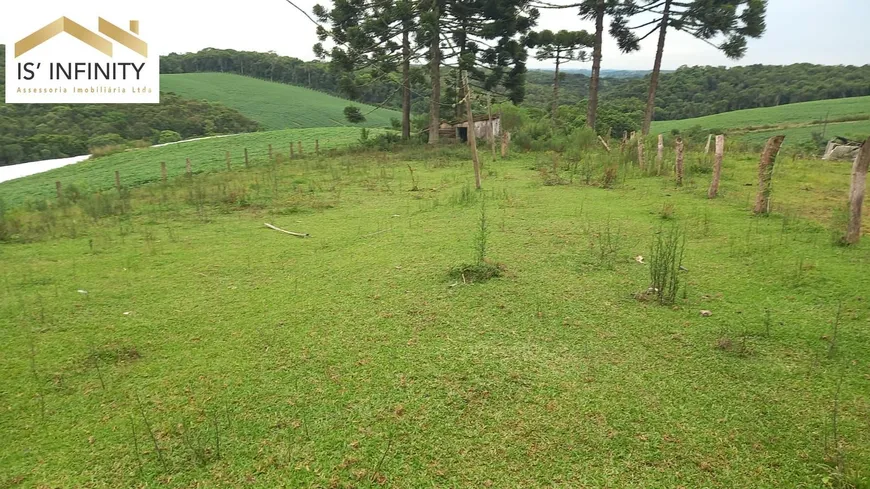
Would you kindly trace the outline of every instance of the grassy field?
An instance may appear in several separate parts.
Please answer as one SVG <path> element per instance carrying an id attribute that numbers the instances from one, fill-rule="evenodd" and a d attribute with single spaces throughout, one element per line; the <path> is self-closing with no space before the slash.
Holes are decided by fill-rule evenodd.
<path id="1" fill-rule="evenodd" d="M 294 155 L 298 155 L 298 142 L 302 142 L 303 154 L 313 154 L 316 141 L 322 151 L 345 149 L 358 143 L 362 131 L 358 128 L 334 128 L 321 128 L 297 129 L 244 134 L 182 143 L 159 148 L 136 149 L 83 162 L 20 179 L 0 183 L 0 198 L 9 206 L 17 206 L 30 200 L 42 200 L 56 196 L 55 182 L 60 180 L 63 186 L 73 185 L 85 191 L 96 191 L 115 187 L 114 172 L 119 170 L 123 186 L 132 187 L 161 179 L 160 162 L 166 162 L 168 178 L 183 175 L 186 171 L 186 158 L 190 159 L 193 173 L 199 173 L 226 169 L 226 151 L 231 153 L 231 166 L 244 166 L 244 149 L 248 149 L 249 162 L 257 164 L 268 160 L 268 146 L 272 144 L 274 156 L 280 154 L 285 158 L 289 156 L 289 145 L 294 143 Z M 369 134 L 373 137 L 386 131 L 371 129 Z"/>
<path id="2" fill-rule="evenodd" d="M 391 118 L 401 119 L 401 114 L 397 111 L 385 109 L 376 109 L 372 106 L 357 103 L 305 88 L 251 78 L 238 75 L 221 73 L 194 73 L 184 74 L 161 75 L 161 90 L 176 93 L 184 97 L 222 103 L 239 111 L 246 116 L 259 122 L 268 129 L 277 129 L 355 126 L 346 121 L 342 110 L 349 105 L 357 105 L 366 116 L 367 121 L 360 126 L 386 128 L 391 127 Z"/>
<path id="3" fill-rule="evenodd" d="M 784 105 L 776 107 L 743 110 L 690 119 L 669 121 L 654 121 L 651 129 L 653 133 L 669 133 L 673 130 L 685 131 L 698 126 L 706 130 L 723 131 L 744 141 L 759 144 L 775 134 L 786 134 L 784 149 L 812 140 L 812 133 L 824 134 L 826 138 L 838 136 L 862 140 L 870 136 L 870 97 L 856 97 L 844 99 L 826 100 Z M 826 119 L 834 122 L 823 123 Z"/>
<path id="4" fill-rule="evenodd" d="M 182 177 L 137 188 L 119 201 L 112 191 L 59 208 L 6 215 L 31 224 L 30 244 L 0 244 L 0 483 L 4 487 L 722 487 L 818 488 L 870 483 L 870 305 L 870 240 L 850 249 L 832 245 L 831 232 L 848 191 L 849 164 L 782 159 L 775 173 L 773 216 L 754 219 L 748 211 L 756 179 L 757 155 L 728 155 L 720 200 L 704 198 L 710 174 L 701 155 L 689 155 L 686 185 L 677 189 L 669 177 L 642 176 L 631 164 L 588 153 L 579 167 L 534 153 L 494 162 L 484 157 L 484 194 L 474 193 L 467 154 L 461 146 L 440 152 L 424 149 L 315 158 Z M 665 307 L 643 297 L 650 283 L 651 249 L 657 233 L 685 230 L 685 254 L 677 302 Z M 503 277 L 468 285 L 448 271 L 474 259 L 484 213 L 487 258 L 504 265 Z M 312 236 L 301 240 L 266 228 L 264 221 Z M 615 180 L 603 176 L 610 164 L 619 165 Z"/>

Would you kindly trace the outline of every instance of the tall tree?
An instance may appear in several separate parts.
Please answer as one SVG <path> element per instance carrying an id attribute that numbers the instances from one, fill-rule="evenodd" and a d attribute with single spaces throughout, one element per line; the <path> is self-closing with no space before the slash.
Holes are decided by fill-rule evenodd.
<path id="1" fill-rule="evenodd" d="M 552 117 L 555 121 L 558 114 L 560 70 L 561 65 L 573 61 L 587 61 L 587 55 L 584 49 L 594 45 L 594 38 L 586 31 L 573 31 L 561 30 L 555 33 L 550 30 L 545 30 L 537 32 L 533 32 L 528 36 L 527 45 L 537 49 L 535 56 L 538 61 L 553 61 L 555 65 L 553 87 Z"/>
<path id="2" fill-rule="evenodd" d="M 399 88 L 402 92 L 402 139 L 410 139 L 411 84 L 410 77 L 410 66 L 413 57 L 411 35 L 416 32 L 418 11 L 413 0 L 402 0 L 386 2 L 350 0 L 334 0 L 331 11 L 320 5 L 315 5 L 313 12 L 321 23 L 329 25 L 329 29 L 319 24 L 317 31 L 319 42 L 314 47 L 315 54 L 322 58 L 329 57 L 333 68 L 340 76 L 340 87 L 350 98 L 357 98 L 360 90 L 358 73 L 371 71 L 375 78 L 386 77 L 401 69 Z M 322 43 L 330 38 L 335 45 L 328 53 Z"/>
<path id="3" fill-rule="evenodd" d="M 443 52 L 443 63 L 459 70 L 458 81 L 462 79 L 462 74 L 467 72 L 472 86 L 505 97 L 515 103 L 521 103 L 525 95 L 525 79 L 527 54 L 524 38 L 535 24 L 539 15 L 538 10 L 530 7 L 530 0 L 450 0 L 445 3 L 446 8 L 441 23 L 442 33 L 450 33 L 446 38 L 448 52 Z"/>
<path id="4" fill-rule="evenodd" d="M 583 20 L 595 20 L 595 32 L 592 47 L 592 62 L 587 109 L 586 126 L 592 129 L 596 128 L 599 103 L 599 91 L 603 41 L 605 25 L 605 16 L 615 16 L 619 10 L 620 0 L 583 0 L 566 3 L 559 3 L 549 0 L 532 0 L 532 7 L 543 9 L 558 9 L 579 8 L 578 13 Z M 621 51 L 626 53 L 639 49 L 639 45 L 629 29 L 619 22 L 612 22 L 609 27 L 610 34 L 615 38 Z"/>
<path id="5" fill-rule="evenodd" d="M 648 135 L 655 110 L 655 101 L 667 33 L 669 29 L 686 32 L 714 46 L 730 58 L 739 60 L 747 51 L 747 38 L 758 38 L 764 33 L 767 0 L 624 0 L 616 10 L 616 17 L 612 29 L 634 31 L 652 26 L 651 30 L 641 36 L 632 35 L 627 42 L 634 45 L 657 32 L 659 35 L 656 56 L 651 77 L 642 131 L 644 135 Z M 628 18 L 636 16 L 650 16 L 654 16 L 651 20 L 635 26 L 628 26 Z M 713 41 L 721 39 L 718 43 Z"/>

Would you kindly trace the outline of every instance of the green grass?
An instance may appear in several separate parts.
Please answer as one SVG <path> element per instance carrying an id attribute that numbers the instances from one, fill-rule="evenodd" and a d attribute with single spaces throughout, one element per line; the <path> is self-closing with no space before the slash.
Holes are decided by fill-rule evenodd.
<path id="1" fill-rule="evenodd" d="M 816 101 L 765 108 L 742 110 L 691 119 L 668 121 L 655 121 L 651 132 L 669 134 L 674 130 L 685 132 L 699 126 L 704 131 L 722 131 L 740 141 L 758 146 L 774 135 L 785 134 L 786 139 L 782 148 L 787 151 L 797 148 L 805 149 L 814 145 L 806 143 L 814 141 L 813 135 L 817 133 L 827 139 L 837 136 L 858 140 L 863 140 L 870 136 L 870 96 L 841 99 Z M 706 132 L 694 136 L 706 139 Z M 826 119 L 834 122 L 824 123 Z"/>
<path id="2" fill-rule="evenodd" d="M 484 157 L 489 259 L 504 265 L 503 276 L 472 286 L 448 277 L 452 268 L 475 261 L 475 236 L 480 226 L 480 196 L 466 191 L 473 177 L 464 147 L 440 152 L 365 153 L 201 174 L 132 190 L 131 210 L 92 221 L 76 206 L 13 215 L 33 225 L 35 243 L 0 245 L 0 479 L 6 487 L 591 487 L 836 487 L 826 457 L 833 442 L 832 408 L 839 381 L 838 434 L 850 483 L 868 485 L 870 458 L 868 387 L 870 328 L 868 240 L 856 248 L 833 247 L 828 227 L 847 196 L 849 164 L 781 159 L 775 174 L 773 216 L 753 219 L 749 209 L 758 155 L 727 155 L 720 200 L 706 201 L 707 161 L 691 153 L 684 187 L 675 189 L 669 177 L 644 177 L 623 165 L 614 190 L 579 184 L 581 177 L 560 169 L 560 185 L 545 186 L 537 166 L 550 167 L 551 156 L 534 153 L 496 162 Z M 682 282 L 674 307 L 635 298 L 649 286 L 649 269 L 634 258 L 649 255 L 656 232 L 674 224 L 688 232 Z M 312 236 L 302 240 L 263 227 L 264 221 Z M 591 182 L 599 181 L 608 156 L 585 155 L 598 165 Z M 410 164 L 421 191 L 411 192 Z M 833 330 L 839 303 L 842 307 L 836 340 Z"/>
<path id="3" fill-rule="evenodd" d="M 225 155 L 228 150 L 231 155 L 231 166 L 244 166 L 244 148 L 248 149 L 249 161 L 253 164 L 268 161 L 268 146 L 272 143 L 274 156 L 280 154 L 286 158 L 289 153 L 289 144 L 294 143 L 294 150 L 298 156 L 298 142 L 302 141 L 304 154 L 310 156 L 314 153 L 315 141 L 319 141 L 320 150 L 345 149 L 356 144 L 360 137 L 360 128 L 308 128 L 243 134 L 189 142 L 158 148 L 149 148 L 132 150 L 86 161 L 24 178 L 0 183 L 0 196 L 7 206 L 17 206 L 30 200 L 42 200 L 56 196 L 55 182 L 60 181 L 64 187 L 73 185 L 84 190 L 95 191 L 114 187 L 114 172 L 119 170 L 123 186 L 131 187 L 160 180 L 161 176 L 160 162 L 166 162 L 168 177 L 174 177 L 186 173 L 186 159 L 190 157 L 192 169 L 195 173 L 226 169 Z M 373 128 L 370 132 L 372 137 L 383 132 Z"/>
<path id="4" fill-rule="evenodd" d="M 261 123 L 267 129 L 356 126 L 346 121 L 342 110 L 349 105 L 358 105 L 368 120 L 360 126 L 386 128 L 391 127 L 391 118 L 401 119 L 401 114 L 394 110 L 376 109 L 372 106 L 361 104 L 309 89 L 232 74 L 218 73 L 183 74 L 161 75 L 161 90 L 175 93 L 188 98 L 219 102 L 240 112 L 246 116 Z"/>

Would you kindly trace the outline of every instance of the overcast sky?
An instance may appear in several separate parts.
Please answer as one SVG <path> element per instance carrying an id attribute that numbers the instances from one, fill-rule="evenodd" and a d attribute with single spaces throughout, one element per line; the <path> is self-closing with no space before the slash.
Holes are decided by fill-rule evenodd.
<path id="1" fill-rule="evenodd" d="M 23 26 L 28 26 L 30 32 L 63 14 L 96 31 L 96 20 L 89 17 L 99 15 L 120 23 L 129 17 L 141 20 L 141 36 L 161 53 L 195 51 L 206 47 L 229 48 L 240 50 L 271 51 L 308 60 L 313 58 L 311 46 L 316 42 L 315 26 L 285 0 L 247 0 L 243 2 L 221 2 L 198 0 L 152 0 L 131 2 L 114 0 L 30 0 L 22 2 L 6 0 L 9 4 L 0 18 L 0 41 L 10 43 L 10 30 L 18 34 Z M 870 29 L 866 24 L 870 16 L 870 0 L 769 0 L 767 31 L 762 39 L 750 41 L 748 55 L 739 61 L 729 60 L 714 48 L 685 34 L 670 32 L 663 62 L 664 69 L 675 69 L 682 65 L 786 64 L 801 62 L 862 65 L 870 62 Z M 654 58 L 656 39 L 652 36 L 643 43 L 641 51 L 630 55 L 620 54 L 611 39 L 606 38 L 603 67 L 607 69 L 651 70 Z M 593 30 L 594 25 L 579 19 L 572 10 L 543 11 L 537 29 Z M 309 11 L 319 0 L 296 0 L 297 5 Z M 544 68 L 550 65 L 531 60 L 529 67 Z M 587 68 L 589 63 L 572 63 L 570 68 Z"/>

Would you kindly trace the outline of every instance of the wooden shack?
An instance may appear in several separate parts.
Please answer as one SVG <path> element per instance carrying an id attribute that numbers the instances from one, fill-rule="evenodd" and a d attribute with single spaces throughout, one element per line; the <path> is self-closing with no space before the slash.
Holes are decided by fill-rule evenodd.
<path id="1" fill-rule="evenodd" d="M 446 142 L 467 142 L 468 138 L 468 122 L 466 118 L 462 120 L 448 121 L 443 121 L 440 126 L 439 133 L 439 140 Z M 501 136 L 501 124 L 499 115 L 493 115 L 490 123 L 489 115 L 474 115 L 474 129 L 476 137 L 481 140 L 488 140 L 491 134 L 497 139 Z M 428 133 L 428 128 L 423 131 Z"/>

